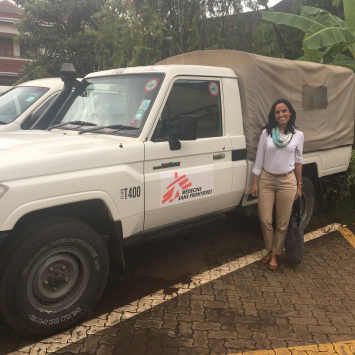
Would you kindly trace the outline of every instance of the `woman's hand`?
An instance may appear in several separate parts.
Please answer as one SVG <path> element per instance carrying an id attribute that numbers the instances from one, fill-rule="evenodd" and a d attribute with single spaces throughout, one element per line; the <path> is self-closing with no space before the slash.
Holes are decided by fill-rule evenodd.
<path id="1" fill-rule="evenodd" d="M 302 196 L 302 185 L 298 185 L 297 188 L 296 194 L 295 196 L 295 200 L 296 200 L 300 197 Z"/>
<path id="2" fill-rule="evenodd" d="M 252 189 L 252 196 L 257 197 L 258 195 L 258 186 L 257 184 L 253 184 Z"/>

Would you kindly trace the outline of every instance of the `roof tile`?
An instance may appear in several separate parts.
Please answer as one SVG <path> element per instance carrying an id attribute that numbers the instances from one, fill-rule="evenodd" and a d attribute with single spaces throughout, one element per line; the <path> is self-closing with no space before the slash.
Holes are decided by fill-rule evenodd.
<path id="1" fill-rule="evenodd" d="M 8 59 L 0 59 L 0 72 L 19 73 L 22 68 L 23 65 L 29 61 L 20 60 Z"/>

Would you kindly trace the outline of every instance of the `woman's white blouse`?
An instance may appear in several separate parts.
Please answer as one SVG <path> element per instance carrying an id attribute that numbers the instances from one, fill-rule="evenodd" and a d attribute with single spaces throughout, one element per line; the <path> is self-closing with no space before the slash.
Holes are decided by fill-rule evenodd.
<path id="1" fill-rule="evenodd" d="M 272 139 L 272 137 L 268 136 L 266 129 L 264 129 L 261 134 L 258 145 L 255 163 L 254 167 L 252 171 L 255 175 L 260 176 L 262 169 L 275 174 L 280 174 L 289 172 L 295 169 L 295 163 L 303 163 L 303 154 L 304 134 L 300 131 L 296 130 L 296 131 L 288 145 L 282 148 L 276 147 Z"/>

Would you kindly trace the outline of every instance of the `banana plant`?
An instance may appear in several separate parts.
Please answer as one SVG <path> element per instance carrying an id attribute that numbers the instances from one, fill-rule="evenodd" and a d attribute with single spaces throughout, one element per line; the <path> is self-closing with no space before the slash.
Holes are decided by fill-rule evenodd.
<path id="1" fill-rule="evenodd" d="M 315 7 L 305 6 L 301 6 L 301 15 L 273 12 L 262 12 L 262 18 L 265 20 L 297 28 L 305 32 L 303 43 L 303 48 L 305 55 L 297 60 L 303 60 L 348 67 L 355 72 L 355 0 L 343 0 L 345 20 L 343 20 L 329 12 Z"/>

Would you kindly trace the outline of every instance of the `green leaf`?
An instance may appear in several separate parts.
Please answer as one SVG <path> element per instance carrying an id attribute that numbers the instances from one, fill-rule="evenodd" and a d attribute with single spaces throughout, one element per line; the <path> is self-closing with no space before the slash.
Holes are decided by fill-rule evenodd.
<path id="1" fill-rule="evenodd" d="M 355 61 L 350 59 L 348 60 L 341 60 L 333 61 L 333 64 L 336 65 L 340 66 L 355 65 Z"/>
<path id="2" fill-rule="evenodd" d="M 341 54 L 336 54 L 338 55 L 335 55 L 333 59 L 334 61 L 347 60 L 353 60 L 349 57 Z"/>
<path id="3" fill-rule="evenodd" d="M 323 53 L 321 54 L 322 62 L 323 63 L 325 64 L 333 62 L 332 61 L 334 56 L 338 54 L 341 51 L 340 46 L 341 48 L 344 47 L 338 44 L 334 44 L 332 45 L 327 47 Z"/>
<path id="4" fill-rule="evenodd" d="M 336 27 L 333 27 L 322 30 L 315 34 L 310 37 L 304 41 L 305 46 L 309 49 L 313 49 L 325 47 L 331 45 L 342 42 L 349 44 L 355 42 L 355 35 L 351 32 L 349 30 Z"/>
<path id="5" fill-rule="evenodd" d="M 350 31 L 354 31 L 355 29 L 355 0 L 343 0 L 343 4 L 344 8 L 345 19 L 347 26 Z"/>
<path id="6" fill-rule="evenodd" d="M 318 50 L 319 49 L 305 49 L 305 55 L 308 61 L 309 61 L 313 62 L 318 63 L 320 59 L 320 54 Z"/>
<path id="7" fill-rule="evenodd" d="M 320 60 L 320 54 L 318 50 L 319 49 L 308 49 L 304 44 L 302 47 L 305 53 L 305 57 L 307 61 L 316 62 L 317 64 Z M 312 33 L 307 32 L 304 37 L 304 40 L 312 36 Z"/>
<path id="8" fill-rule="evenodd" d="M 315 21 L 296 15 L 284 13 L 274 12 L 270 12 L 262 11 L 262 19 L 273 22 L 277 24 L 283 24 L 291 26 L 299 29 L 306 32 L 316 33 L 326 28 L 325 26 L 320 24 Z"/>
<path id="9" fill-rule="evenodd" d="M 325 26 L 326 27 L 342 27 L 346 28 L 346 22 L 336 17 L 327 11 L 315 7 L 307 6 L 302 6 L 301 9 L 302 12 L 310 16 L 312 20 L 317 22 Z"/>
<path id="10" fill-rule="evenodd" d="M 355 72 L 355 62 L 354 64 L 349 64 L 345 66 L 347 67 Z"/>
<path id="11" fill-rule="evenodd" d="M 305 56 L 304 56 L 297 58 L 296 61 L 308 61 L 308 58 Z"/>

